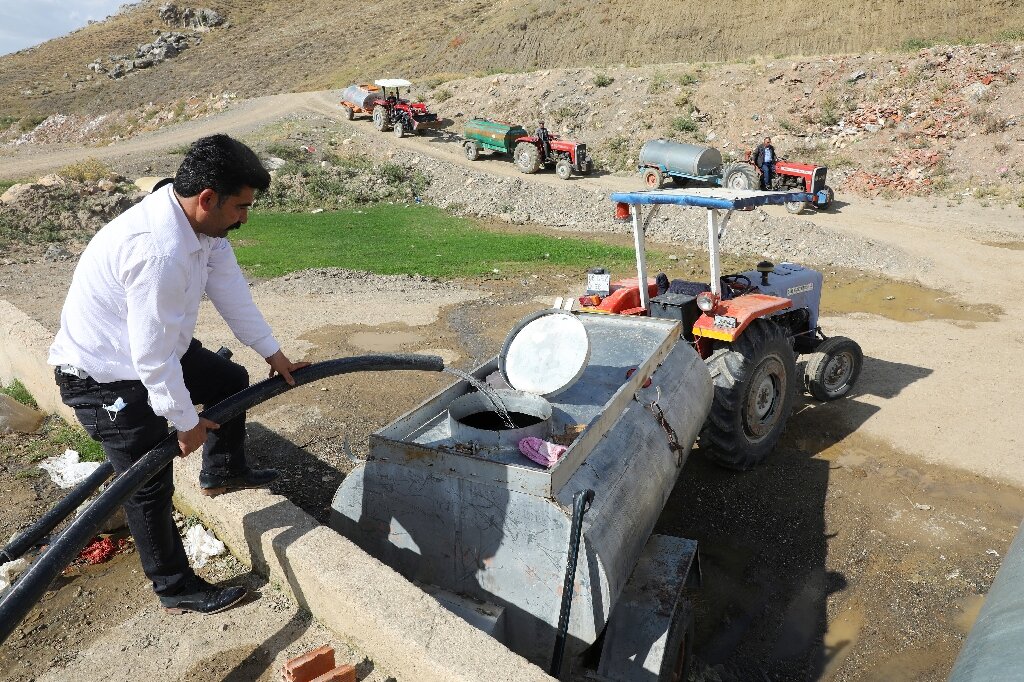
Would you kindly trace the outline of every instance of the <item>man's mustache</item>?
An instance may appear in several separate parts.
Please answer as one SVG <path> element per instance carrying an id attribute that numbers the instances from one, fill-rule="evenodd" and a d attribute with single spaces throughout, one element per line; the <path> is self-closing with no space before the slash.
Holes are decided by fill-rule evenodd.
<path id="1" fill-rule="evenodd" d="M 238 229 L 241 227 L 242 223 L 243 222 L 239 221 L 225 229 L 229 231 Z"/>

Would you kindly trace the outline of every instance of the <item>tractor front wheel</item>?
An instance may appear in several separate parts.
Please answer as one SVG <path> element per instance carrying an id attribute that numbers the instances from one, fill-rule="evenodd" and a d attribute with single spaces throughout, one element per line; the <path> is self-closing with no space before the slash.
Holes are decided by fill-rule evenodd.
<path id="1" fill-rule="evenodd" d="M 555 172 L 558 177 L 563 180 L 567 180 L 571 177 L 572 171 L 572 167 L 569 161 L 562 159 L 555 164 Z"/>
<path id="2" fill-rule="evenodd" d="M 789 201 L 785 203 L 785 207 L 787 211 L 792 214 L 797 215 L 803 212 L 803 210 L 807 207 L 808 203 L 807 201 Z"/>
<path id="3" fill-rule="evenodd" d="M 663 173 L 657 168 L 646 168 L 642 174 L 642 180 L 645 186 L 650 189 L 657 189 L 662 186 L 664 179 Z"/>
<path id="4" fill-rule="evenodd" d="M 834 192 L 831 187 L 826 185 L 824 188 L 825 196 L 825 200 L 817 204 L 816 208 L 819 210 L 825 210 L 831 205 L 834 200 Z"/>
<path id="5" fill-rule="evenodd" d="M 515 164 L 521 172 L 528 174 L 536 173 L 541 167 L 540 153 L 536 145 L 528 142 L 520 142 L 515 148 L 513 156 Z"/>
<path id="6" fill-rule="evenodd" d="M 354 119 L 355 112 L 353 108 L 345 105 L 344 110 L 345 119 L 350 121 Z"/>
<path id="7" fill-rule="evenodd" d="M 387 111 L 384 107 L 378 106 L 373 109 L 372 119 L 373 117 L 373 122 L 378 131 L 384 132 L 383 131 L 390 127 L 390 117 Z"/>
<path id="8" fill-rule="evenodd" d="M 741 470 L 748 469 L 764 461 L 780 439 L 793 408 L 797 382 L 795 356 L 789 340 L 780 326 L 764 318 L 752 322 L 735 341 L 718 345 L 706 362 L 714 385 L 714 397 L 711 411 L 699 437 L 700 449 L 715 462 L 728 468 Z"/>
<path id="9" fill-rule="evenodd" d="M 760 182 L 756 169 L 751 165 L 746 163 L 736 162 L 726 166 L 723 171 L 722 180 L 722 186 L 730 189 L 747 190 L 759 190 Z"/>
<path id="10" fill-rule="evenodd" d="M 405 133 L 403 124 L 400 122 L 396 122 L 393 127 L 393 132 L 395 136 L 400 139 L 403 138 Z"/>
<path id="11" fill-rule="evenodd" d="M 464 145 L 464 153 L 466 158 L 471 161 L 474 161 L 478 159 L 480 155 L 480 146 L 474 141 L 467 141 Z"/>
<path id="12" fill-rule="evenodd" d="M 863 363 L 863 353 L 859 345 L 849 338 L 838 336 L 826 339 L 817 346 L 814 352 L 808 355 L 804 371 L 804 384 L 807 391 L 815 398 L 822 401 L 829 401 L 837 399 L 848 393 L 859 376 Z"/>

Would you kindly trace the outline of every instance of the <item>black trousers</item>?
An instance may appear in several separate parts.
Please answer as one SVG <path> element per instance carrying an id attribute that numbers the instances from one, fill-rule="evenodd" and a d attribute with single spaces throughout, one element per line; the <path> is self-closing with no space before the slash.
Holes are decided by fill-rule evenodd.
<path id="1" fill-rule="evenodd" d="M 148 402 L 148 393 L 140 380 L 103 383 L 62 373 L 58 368 L 54 373 L 63 402 L 74 409 L 76 416 L 91 437 L 100 442 L 117 475 L 123 472 L 169 435 L 168 421 L 153 412 Z M 170 463 L 156 474 L 124 504 L 129 528 L 137 546 L 143 568 L 158 595 L 173 595 L 187 589 L 194 574 L 190 566 L 172 516 L 173 477 Z M 247 387 L 249 383 L 248 373 L 243 367 L 203 347 L 198 340 L 193 339 L 181 362 L 184 380 L 193 403 L 210 406 Z M 211 431 L 203 449 L 203 471 L 218 475 L 232 475 L 240 472 L 247 466 L 244 448 L 245 420 L 244 414 Z M 103 408 L 113 405 L 119 396 L 127 406 L 116 412 Z"/>

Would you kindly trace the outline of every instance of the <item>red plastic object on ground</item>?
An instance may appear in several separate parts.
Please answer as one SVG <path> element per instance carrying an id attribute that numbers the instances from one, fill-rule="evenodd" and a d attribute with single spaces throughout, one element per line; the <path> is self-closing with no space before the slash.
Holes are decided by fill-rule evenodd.
<path id="1" fill-rule="evenodd" d="M 79 557 L 83 559 L 89 564 L 94 565 L 108 561 L 115 555 L 124 549 L 128 542 L 125 538 L 115 540 L 109 537 L 98 538 L 88 545 L 79 553 Z"/>

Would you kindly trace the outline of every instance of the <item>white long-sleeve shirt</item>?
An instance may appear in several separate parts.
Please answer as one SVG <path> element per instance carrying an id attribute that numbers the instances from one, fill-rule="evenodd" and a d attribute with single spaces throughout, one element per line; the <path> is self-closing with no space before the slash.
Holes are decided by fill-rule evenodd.
<path id="1" fill-rule="evenodd" d="M 281 349 L 253 300 L 228 240 L 195 233 L 169 185 L 152 194 L 102 228 L 90 242 L 79 260 L 61 315 L 61 326 L 49 353 L 48 362 L 53 365 L 73 364 L 101 383 L 123 380 L 141 380 L 147 389 L 153 412 L 168 419 L 180 432 L 197 426 L 199 418 L 184 382 L 180 361 L 193 338 L 202 294 L 206 293 L 239 341 L 267 358 Z"/>

